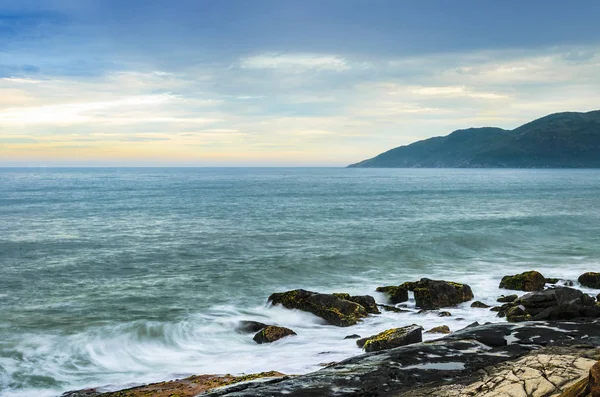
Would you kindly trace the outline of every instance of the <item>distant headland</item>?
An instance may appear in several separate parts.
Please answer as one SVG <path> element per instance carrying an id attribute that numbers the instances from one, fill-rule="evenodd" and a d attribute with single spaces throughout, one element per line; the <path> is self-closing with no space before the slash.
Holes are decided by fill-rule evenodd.
<path id="1" fill-rule="evenodd" d="M 395 148 L 363 161 L 348 166 L 352 168 L 600 168 L 600 109 L 586 113 L 568 112 L 551 114 L 523 125 L 512 130 L 490 127 L 464 129 L 455 131 L 446 136 L 431 138 Z"/>

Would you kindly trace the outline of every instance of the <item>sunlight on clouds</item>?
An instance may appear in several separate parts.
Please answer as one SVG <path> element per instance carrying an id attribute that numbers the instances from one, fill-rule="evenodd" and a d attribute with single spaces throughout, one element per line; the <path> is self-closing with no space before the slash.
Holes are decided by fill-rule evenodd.
<path id="1" fill-rule="evenodd" d="M 240 63 L 241 67 L 247 69 L 274 69 L 297 70 L 303 70 L 318 69 L 325 70 L 340 71 L 348 69 L 348 63 L 342 58 L 329 55 L 303 54 L 278 54 L 272 53 L 253 56 L 242 59 Z"/>

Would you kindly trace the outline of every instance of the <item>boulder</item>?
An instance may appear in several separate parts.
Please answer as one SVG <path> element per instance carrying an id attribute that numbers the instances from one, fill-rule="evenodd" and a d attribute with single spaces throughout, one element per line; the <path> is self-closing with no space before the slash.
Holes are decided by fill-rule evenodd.
<path id="1" fill-rule="evenodd" d="M 506 311 L 507 320 L 513 322 L 532 320 L 538 321 L 547 320 L 569 320 L 577 318 L 595 318 L 600 317 L 600 308 L 595 302 L 593 298 L 579 290 L 567 287 L 554 287 L 543 291 L 530 293 L 523 296 L 512 304 Z"/>
<path id="2" fill-rule="evenodd" d="M 595 289 L 600 289 L 600 273 L 594 272 L 589 272 L 582 274 L 578 279 L 578 281 L 582 286 Z"/>
<path id="3" fill-rule="evenodd" d="M 395 304 L 405 302 L 409 300 L 408 293 L 408 289 L 401 286 L 384 286 L 376 288 L 376 292 L 380 292 L 385 294 L 390 303 Z"/>
<path id="4" fill-rule="evenodd" d="M 433 328 L 428 331 L 425 332 L 427 333 L 436 333 L 447 334 L 451 333 L 451 332 L 448 326 L 444 325 L 440 326 L 438 326 Z"/>
<path id="5" fill-rule="evenodd" d="M 404 327 L 390 329 L 375 335 L 357 340 L 357 345 L 362 348 L 367 352 L 379 351 L 407 345 L 422 342 L 422 327 L 414 324 Z"/>
<path id="6" fill-rule="evenodd" d="M 506 289 L 526 291 L 539 291 L 543 290 L 546 282 L 544 276 L 540 273 L 536 271 L 529 271 L 523 273 L 511 276 L 504 276 L 502 279 L 499 287 Z"/>
<path id="7" fill-rule="evenodd" d="M 240 321 L 240 322 L 236 328 L 237 331 L 241 333 L 255 333 L 268 326 L 268 325 L 260 322 L 244 320 L 245 321 Z"/>
<path id="8" fill-rule="evenodd" d="M 352 296 L 347 293 L 333 293 L 332 295 L 340 299 L 344 299 L 358 304 L 364 307 L 367 312 L 373 314 L 380 314 L 377 304 L 375 300 L 372 296 L 368 295 L 356 296 Z"/>
<path id="9" fill-rule="evenodd" d="M 561 280 L 558 278 L 547 278 L 546 276 L 545 281 L 548 284 L 556 284 Z"/>
<path id="10" fill-rule="evenodd" d="M 506 296 L 503 295 L 497 299 L 497 302 L 502 303 L 509 303 L 513 302 L 518 299 L 518 295 L 515 294 Z"/>
<path id="11" fill-rule="evenodd" d="M 400 308 L 394 307 L 396 306 L 381 304 L 376 305 L 386 311 L 396 312 L 399 313 L 406 312 L 410 312 L 410 310 L 408 310 Z"/>
<path id="12" fill-rule="evenodd" d="M 279 293 L 274 293 L 267 300 L 275 305 L 280 304 L 289 309 L 296 309 L 306 311 L 322 318 L 330 324 L 342 327 L 350 326 L 355 324 L 362 318 L 367 317 L 368 313 L 366 309 L 357 303 L 345 299 L 341 299 L 331 294 L 322 294 L 300 289 Z"/>
<path id="13" fill-rule="evenodd" d="M 600 360 L 590 369 L 589 378 L 589 389 L 592 397 L 600 397 Z"/>
<path id="14" fill-rule="evenodd" d="M 442 311 L 438 313 L 438 317 L 450 317 L 451 315 L 451 313 L 447 311 Z"/>
<path id="15" fill-rule="evenodd" d="M 260 344 L 273 342 L 290 335 L 297 335 L 294 331 L 288 328 L 276 326 L 268 326 L 260 331 L 252 338 L 256 343 Z"/>
<path id="16" fill-rule="evenodd" d="M 473 294 L 471 289 L 468 285 L 440 280 L 432 280 L 424 278 L 414 284 L 414 295 L 417 307 L 424 309 L 438 309 L 444 307 L 450 307 L 473 299 Z"/>
<path id="17" fill-rule="evenodd" d="M 473 308 L 489 308 L 490 306 L 486 304 L 479 301 L 476 301 L 471 304 L 472 309 Z"/>

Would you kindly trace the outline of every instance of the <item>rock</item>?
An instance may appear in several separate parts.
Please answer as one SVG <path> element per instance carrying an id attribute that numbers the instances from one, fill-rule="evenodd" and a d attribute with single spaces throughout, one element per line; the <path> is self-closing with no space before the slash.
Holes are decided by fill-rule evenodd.
<path id="1" fill-rule="evenodd" d="M 550 284 L 556 284 L 561 280 L 558 278 L 545 278 L 545 283 Z"/>
<path id="2" fill-rule="evenodd" d="M 600 295 L 599 293 L 596 297 L 596 301 L 600 303 Z"/>
<path id="3" fill-rule="evenodd" d="M 508 305 L 512 305 L 505 311 L 508 321 L 515 322 L 531 320 L 568 320 L 578 318 L 593 318 L 600 317 L 600 307 L 596 305 L 593 298 L 586 294 L 578 290 L 566 287 L 554 287 L 543 291 L 526 294 L 516 301 Z"/>
<path id="4" fill-rule="evenodd" d="M 594 272 L 589 272 L 582 274 L 578 279 L 578 281 L 582 286 L 595 289 L 600 289 L 600 273 Z"/>
<path id="5" fill-rule="evenodd" d="M 423 278 L 414 285 L 414 295 L 417 307 L 424 309 L 438 309 L 444 307 L 451 307 L 473 299 L 473 294 L 471 289 L 468 285 L 458 283 L 439 280 L 432 280 Z"/>
<path id="6" fill-rule="evenodd" d="M 451 313 L 447 311 L 442 311 L 438 313 L 438 317 L 450 317 L 451 315 Z"/>
<path id="7" fill-rule="evenodd" d="M 502 303 L 508 303 L 513 302 L 518 299 L 518 295 L 514 294 L 512 295 L 504 296 L 504 295 L 502 296 L 497 299 L 497 302 Z"/>
<path id="8" fill-rule="evenodd" d="M 504 276 L 502 279 L 499 287 L 506 289 L 526 291 L 540 291 L 544 289 L 545 284 L 545 280 L 544 276 L 540 273 L 536 271 L 530 271 L 511 276 Z"/>
<path id="9" fill-rule="evenodd" d="M 427 333 L 436 333 L 447 334 L 451 333 L 450 329 L 448 326 L 444 325 L 440 326 L 438 326 L 433 328 L 428 331 L 425 332 Z"/>
<path id="10" fill-rule="evenodd" d="M 401 309 L 394 306 L 382 304 L 380 304 L 376 305 L 386 311 L 398 312 L 399 313 L 406 312 L 410 312 L 410 310 Z"/>
<path id="11" fill-rule="evenodd" d="M 280 293 L 274 293 L 267 300 L 275 305 L 280 304 L 289 309 L 296 309 L 309 312 L 324 319 L 330 324 L 342 327 L 350 326 L 355 324 L 361 319 L 367 316 L 368 312 L 363 306 L 345 299 L 341 299 L 331 294 L 322 294 L 299 289 Z"/>
<path id="12" fill-rule="evenodd" d="M 260 322 L 244 320 L 245 321 L 240 321 L 240 322 L 236 328 L 236 332 L 237 331 L 241 333 L 255 333 L 267 327 L 268 325 Z"/>
<path id="13" fill-rule="evenodd" d="M 414 324 L 413 325 L 399 328 L 390 329 L 375 335 L 357 340 L 357 345 L 362 348 L 367 352 L 371 352 L 389 349 L 410 344 L 422 342 L 422 327 Z"/>
<path id="14" fill-rule="evenodd" d="M 253 338 L 256 343 L 260 344 L 273 342 L 290 335 L 297 335 L 294 331 L 288 328 L 276 326 L 267 326 L 267 327 L 258 332 Z"/>
<path id="15" fill-rule="evenodd" d="M 473 308 L 489 308 L 490 306 L 479 301 L 476 301 L 471 304 L 472 309 Z"/>
<path id="16" fill-rule="evenodd" d="M 373 314 L 380 314 L 380 312 L 377 305 L 375 300 L 372 296 L 368 295 L 364 295 L 360 296 L 351 296 L 349 300 L 360 305 L 364 307 L 367 312 Z"/>
<path id="17" fill-rule="evenodd" d="M 400 286 L 385 286 L 376 288 L 376 291 L 379 292 L 384 293 L 388 299 L 390 303 L 395 304 L 405 302 L 409 300 L 408 294 L 408 290 Z"/>
<path id="18" fill-rule="evenodd" d="M 435 341 L 408 345 L 382 351 L 355 356 L 314 372 L 257 385 L 241 385 L 212 391 L 206 397 L 318 397 L 322 396 L 357 397 L 393 396 L 398 397 L 455 397 L 556 396 L 579 379 L 587 377 L 590 369 L 600 358 L 600 319 L 585 321 L 510 324 L 505 322 L 473 327 L 455 332 Z M 555 387 L 549 393 L 550 383 Z"/>
<path id="19" fill-rule="evenodd" d="M 349 335 L 345 337 L 344 336 L 344 340 L 349 339 L 359 339 L 361 336 L 357 334 L 351 334 L 353 335 Z"/>
<path id="20" fill-rule="evenodd" d="M 600 397 L 600 360 L 590 369 L 589 376 L 589 389 L 591 393 L 592 397 Z"/>
<path id="21" fill-rule="evenodd" d="M 260 381 L 266 383 L 286 376 L 279 372 L 273 371 L 260 373 L 237 376 L 227 375 L 195 375 L 184 379 L 155 383 L 112 392 L 101 392 L 96 389 L 89 389 L 64 393 L 61 397 L 166 397 L 193 397 L 210 390 L 244 382 L 244 387 L 249 386 L 253 382 Z"/>
<path id="22" fill-rule="evenodd" d="M 399 286 L 402 288 L 404 288 L 412 292 L 417 288 L 418 282 L 405 282 Z"/>

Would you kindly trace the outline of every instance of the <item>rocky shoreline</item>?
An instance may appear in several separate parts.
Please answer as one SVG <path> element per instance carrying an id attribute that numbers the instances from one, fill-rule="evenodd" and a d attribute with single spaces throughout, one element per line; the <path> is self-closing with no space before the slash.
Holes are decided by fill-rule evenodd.
<path id="1" fill-rule="evenodd" d="M 476 310 L 492 310 L 508 322 L 481 325 L 477 323 L 450 334 L 447 326 L 440 326 L 428 331 L 443 334 L 437 339 L 423 342 L 421 326 L 416 324 L 387 330 L 371 336 L 349 335 L 365 353 L 327 366 L 317 372 L 296 376 L 271 372 L 237 377 L 229 375 L 203 375 L 111 392 L 103 392 L 93 389 L 65 393 L 62 397 L 129 397 L 148 396 L 190 397 L 199 395 L 238 397 L 297 396 L 403 396 L 408 397 L 431 396 L 523 396 L 600 397 L 600 299 L 573 287 L 576 283 L 567 280 L 557 286 L 560 280 L 546 278 L 535 271 L 504 277 L 499 286 L 503 289 L 530 292 L 520 297 L 515 294 L 498 297 L 498 306 L 490 307 L 476 300 L 470 305 Z M 271 304 L 312 313 L 333 326 L 349 327 L 382 310 L 398 311 L 400 317 L 405 310 L 402 306 L 412 292 L 417 307 L 424 311 L 448 308 L 475 299 L 469 285 L 456 282 L 425 279 L 377 288 L 388 298 L 388 303 L 378 303 L 370 295 L 354 296 L 343 293 L 325 294 L 303 290 L 295 290 L 273 294 L 267 299 Z M 255 343 L 271 343 L 283 338 L 294 338 L 295 332 L 289 328 L 250 321 L 239 323 L 237 332 L 253 334 Z M 578 283 L 584 287 L 600 289 L 600 273 L 588 272 L 579 277 Z M 440 311 L 439 315 L 451 315 L 446 311 Z"/>

